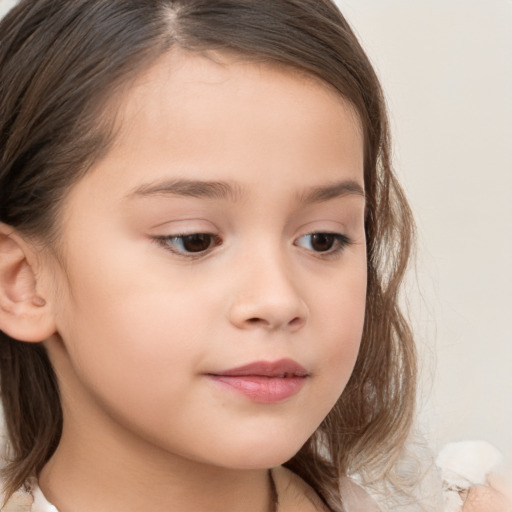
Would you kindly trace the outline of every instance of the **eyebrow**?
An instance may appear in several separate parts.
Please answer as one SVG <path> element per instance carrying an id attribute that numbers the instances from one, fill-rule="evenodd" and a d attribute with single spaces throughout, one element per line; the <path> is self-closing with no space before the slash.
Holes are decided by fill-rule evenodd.
<path id="1" fill-rule="evenodd" d="M 299 201 L 308 204 L 322 202 L 349 195 L 357 195 L 365 198 L 365 193 L 363 187 L 358 182 L 351 180 L 346 180 L 337 182 L 324 186 L 309 188 L 300 194 L 299 195 Z"/>
<path id="2" fill-rule="evenodd" d="M 137 196 L 141 197 L 157 195 L 164 195 L 185 196 L 198 198 L 217 199 L 230 199 L 234 201 L 240 198 L 242 192 L 240 187 L 225 181 L 210 181 L 183 179 L 173 179 L 155 183 L 144 184 L 136 188 L 129 196 Z"/>
<path id="3" fill-rule="evenodd" d="M 163 195 L 180 196 L 211 199 L 224 200 L 228 199 L 234 201 L 240 199 L 243 194 L 243 189 L 239 185 L 224 181 L 210 181 L 183 179 L 174 179 L 153 183 L 143 184 L 131 192 L 127 197 L 143 197 Z M 308 188 L 298 194 L 298 200 L 303 203 L 308 204 L 322 202 L 348 195 L 357 195 L 365 198 L 365 193 L 363 188 L 358 182 L 351 180 L 346 180 L 322 186 Z"/>

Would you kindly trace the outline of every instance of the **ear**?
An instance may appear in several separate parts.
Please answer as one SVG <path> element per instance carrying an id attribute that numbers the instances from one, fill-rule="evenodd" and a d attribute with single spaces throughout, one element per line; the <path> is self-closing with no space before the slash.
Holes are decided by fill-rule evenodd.
<path id="1" fill-rule="evenodd" d="M 37 283 L 34 265 L 36 264 L 35 252 L 30 249 L 30 244 L 23 239 L 14 229 L 0 222 L 0 330 L 12 338 L 20 341 L 33 342 L 40 342 L 50 337 L 56 330 L 53 315 L 47 302 L 37 291 Z"/>

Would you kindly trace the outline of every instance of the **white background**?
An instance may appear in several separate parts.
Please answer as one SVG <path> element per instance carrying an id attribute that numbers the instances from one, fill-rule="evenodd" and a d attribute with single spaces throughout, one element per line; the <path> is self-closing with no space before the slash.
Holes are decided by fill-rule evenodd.
<path id="1" fill-rule="evenodd" d="M 423 363 L 422 423 L 434 445 L 461 439 L 484 439 L 493 443 L 512 461 L 512 131 L 512 2 L 508 0 L 338 0 L 339 6 L 354 28 L 378 71 L 388 98 L 395 144 L 395 166 L 409 196 L 419 227 L 419 251 L 415 277 L 418 284 L 411 288 L 409 296 Z"/>
<path id="2" fill-rule="evenodd" d="M 512 132 L 512 1 L 505 0 L 338 0 L 341 9 L 353 26 L 381 77 L 390 107 L 395 145 L 395 166 L 409 195 L 419 228 L 419 254 L 414 279 L 418 284 L 410 286 L 409 299 L 422 358 L 421 422 L 434 447 L 452 439 L 485 439 L 492 442 L 512 460 L 512 271 Z M 0 16 L 15 2 L 0 0 Z"/>

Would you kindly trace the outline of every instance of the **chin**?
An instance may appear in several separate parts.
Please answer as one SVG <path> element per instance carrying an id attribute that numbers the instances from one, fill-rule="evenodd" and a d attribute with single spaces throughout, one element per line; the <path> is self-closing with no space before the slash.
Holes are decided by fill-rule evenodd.
<path id="1" fill-rule="evenodd" d="M 222 465 L 235 469 L 248 470 L 266 469 L 279 466 L 283 464 L 295 456 L 307 440 L 303 438 L 290 439 L 290 434 L 284 440 L 282 436 L 271 437 L 270 435 L 267 439 L 259 439 L 256 441 L 228 448 L 224 454 Z"/>

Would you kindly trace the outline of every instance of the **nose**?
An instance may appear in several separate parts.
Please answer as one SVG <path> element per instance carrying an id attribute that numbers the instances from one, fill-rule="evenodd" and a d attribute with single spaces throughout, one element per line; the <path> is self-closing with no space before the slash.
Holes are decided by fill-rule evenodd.
<path id="1" fill-rule="evenodd" d="M 307 321 L 308 308 L 297 288 L 298 284 L 294 279 L 291 271 L 283 261 L 279 262 L 276 258 L 250 258 L 239 272 L 233 271 L 237 273 L 235 298 L 231 304 L 229 314 L 231 323 L 239 329 L 263 329 L 269 331 L 285 330 L 291 332 L 299 330 Z"/>

